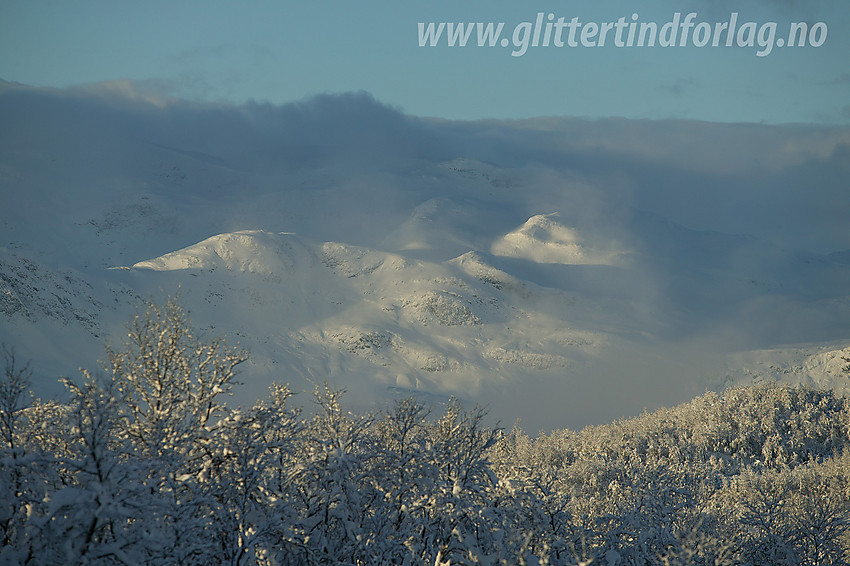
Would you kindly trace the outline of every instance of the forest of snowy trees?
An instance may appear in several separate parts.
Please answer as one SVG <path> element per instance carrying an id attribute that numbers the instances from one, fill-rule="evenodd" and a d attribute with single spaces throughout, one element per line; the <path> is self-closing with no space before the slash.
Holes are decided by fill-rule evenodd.
<path id="1" fill-rule="evenodd" d="M 175 300 L 142 313 L 129 323 L 126 344 L 107 351 L 105 368 L 68 381 L 68 402 L 37 400 L 29 394 L 31 370 L 4 347 L 5 370 L 0 385 L 0 531 L 2 564 L 279 564 L 284 565 L 597 564 L 743 564 L 806 565 L 847 564 L 850 553 L 850 442 L 850 404 L 832 392 L 768 385 L 708 393 L 684 405 L 608 425 L 529 436 L 519 430 L 499 430 L 486 425 L 483 410 L 453 402 L 434 408 L 406 398 L 382 413 L 356 415 L 345 412 L 343 392 L 322 386 L 315 391 L 316 411 L 308 415 L 292 408 L 288 387 L 274 385 L 265 399 L 248 409 L 229 408 L 223 404 L 247 355 L 222 341 L 198 340 L 185 313 Z"/>

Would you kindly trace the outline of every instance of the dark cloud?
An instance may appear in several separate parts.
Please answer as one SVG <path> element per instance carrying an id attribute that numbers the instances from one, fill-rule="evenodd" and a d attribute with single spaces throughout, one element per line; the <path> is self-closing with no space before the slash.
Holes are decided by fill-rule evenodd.
<path id="1" fill-rule="evenodd" d="M 850 145 L 850 128 L 809 125 L 726 124 L 681 120 L 587 120 L 559 117 L 512 121 L 462 122 L 418 119 L 377 101 L 367 93 L 326 94 L 285 105 L 251 103 L 239 106 L 183 102 L 160 94 L 168 84 L 119 81 L 65 91 L 7 89 L 2 99 L 7 132 L 18 131 L 16 142 L 42 139 L 34 131 L 50 129 L 49 136 L 73 147 L 79 132 L 101 132 L 96 139 L 133 139 L 199 155 L 236 171 L 285 172 L 335 164 L 373 173 L 408 171 L 416 162 L 435 163 L 463 157 L 509 169 L 541 171 L 541 192 L 516 198 L 543 198 L 558 206 L 558 179 L 585 185 L 615 201 L 657 213 L 689 227 L 747 234 L 786 245 L 826 252 L 850 248 L 845 219 L 850 215 L 846 148 Z M 115 160 L 120 163 L 122 148 L 115 147 Z"/>

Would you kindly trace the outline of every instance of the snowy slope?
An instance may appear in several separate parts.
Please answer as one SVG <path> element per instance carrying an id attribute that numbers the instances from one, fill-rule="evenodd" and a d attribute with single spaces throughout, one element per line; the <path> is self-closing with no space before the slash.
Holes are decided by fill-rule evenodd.
<path id="1" fill-rule="evenodd" d="M 749 384 L 755 382 L 774 381 L 786 384 L 803 384 L 807 386 L 826 389 L 832 389 L 844 395 L 850 394 L 850 376 L 846 370 L 850 364 L 850 347 L 843 342 L 832 344 L 802 344 L 763 350 L 755 350 L 740 353 L 730 357 L 727 372 L 724 378 L 725 384 Z"/>
<path id="2" fill-rule="evenodd" d="M 122 324 L 139 308 L 140 300 L 178 294 L 203 332 L 238 342 L 252 351 L 236 401 L 248 402 L 275 379 L 304 392 L 325 379 L 348 388 L 350 402 L 363 405 L 415 392 L 437 400 L 450 395 L 489 404 L 503 424 L 520 417 L 526 428 L 575 426 L 605 421 L 683 400 L 727 382 L 775 377 L 768 358 L 807 370 L 782 373 L 789 380 L 838 387 L 833 365 L 809 360 L 850 344 L 850 264 L 845 259 L 850 239 L 836 213 L 850 209 L 845 192 L 850 172 L 839 148 L 850 140 L 848 129 L 750 131 L 755 159 L 731 161 L 706 149 L 699 164 L 665 141 L 665 133 L 680 127 L 689 144 L 699 146 L 702 124 L 630 123 L 656 144 L 653 153 L 610 132 L 618 123 L 444 123 L 407 117 L 362 95 L 322 97 L 285 107 L 156 106 L 110 93 L 0 88 L 0 192 L 0 339 L 32 359 L 40 392 L 56 394 L 55 377 L 98 366 L 106 342 L 120 342 Z M 713 126 L 709 141 L 740 138 L 741 128 Z M 723 210 L 731 190 L 765 204 L 752 207 L 740 197 Z M 766 208 L 783 222 L 771 229 L 761 215 Z M 660 191 L 672 179 L 683 181 L 679 190 Z M 795 154 L 777 142 L 776 138 L 794 140 Z M 817 187 L 800 184 L 804 174 L 817 180 Z M 832 195 L 829 208 L 816 199 Z M 694 201 L 706 215 L 697 219 Z"/>

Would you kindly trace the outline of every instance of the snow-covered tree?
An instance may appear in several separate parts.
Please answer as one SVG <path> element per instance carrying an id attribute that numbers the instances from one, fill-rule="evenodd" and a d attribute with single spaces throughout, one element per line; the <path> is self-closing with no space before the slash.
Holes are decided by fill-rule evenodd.
<path id="1" fill-rule="evenodd" d="M 122 446 L 128 441 L 121 435 L 122 423 L 126 418 L 125 407 L 113 382 L 96 378 L 87 373 L 80 384 L 68 383 L 72 396 L 69 424 L 70 453 L 57 458 L 72 474 L 70 483 L 47 496 L 47 512 L 36 523 L 40 543 L 38 563 L 89 564 L 131 564 L 144 561 L 148 555 L 147 550 L 159 543 L 152 535 L 155 531 L 156 497 L 146 483 L 143 473 L 144 467 Z"/>
<path id="2" fill-rule="evenodd" d="M 2 349 L 4 371 L 0 380 L 0 435 L 2 442 L 0 449 L 0 480 L 2 484 L 0 491 L 0 535 L 2 539 L 0 546 L 0 558 L 23 560 L 29 552 L 29 543 L 30 533 L 26 532 L 25 524 L 28 507 L 37 503 L 43 496 L 33 476 L 34 454 L 29 454 L 25 447 L 27 441 L 24 430 L 25 410 L 28 406 L 31 371 L 28 364 L 20 366 L 16 358 L 14 349 L 9 349 L 3 344 Z"/>
<path id="3" fill-rule="evenodd" d="M 174 297 L 161 307 L 151 303 L 145 313 L 136 316 L 130 324 L 123 347 L 119 349 L 107 348 L 108 370 L 129 411 L 127 435 L 146 456 L 158 458 L 167 453 L 189 455 L 196 452 L 224 409 L 223 398 L 231 393 L 238 365 L 247 360 L 246 351 L 228 348 L 222 339 L 199 340 L 194 334 L 186 313 Z"/>
<path id="4" fill-rule="evenodd" d="M 292 542 L 303 550 L 302 563 L 314 565 L 327 564 L 360 564 L 370 558 L 370 543 L 375 543 L 372 521 L 375 511 L 383 502 L 381 493 L 370 479 L 374 469 L 376 453 L 370 429 L 374 419 L 370 414 L 358 416 L 345 412 L 342 407 L 343 391 L 332 389 L 326 384 L 315 389 L 317 413 L 305 426 L 298 446 L 295 483 L 295 503 L 298 519 Z"/>
<path id="5" fill-rule="evenodd" d="M 287 548 L 292 537 L 292 526 L 295 516 L 290 507 L 288 499 L 293 475 L 291 455 L 300 425 L 297 421 L 297 411 L 287 409 L 286 403 L 291 394 L 289 388 L 275 384 L 271 389 L 269 402 L 261 401 L 247 411 L 233 410 L 220 422 L 199 482 L 208 503 L 207 508 L 211 522 L 210 529 L 216 550 L 217 563 L 234 565 L 255 564 L 263 558 L 275 556 L 285 557 L 291 554 Z"/>

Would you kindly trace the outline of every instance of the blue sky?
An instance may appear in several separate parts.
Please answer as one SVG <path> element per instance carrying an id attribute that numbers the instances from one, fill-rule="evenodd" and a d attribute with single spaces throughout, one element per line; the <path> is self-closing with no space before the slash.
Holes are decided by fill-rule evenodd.
<path id="1" fill-rule="evenodd" d="M 236 103 L 254 100 L 281 104 L 317 94 L 364 90 L 410 114 L 456 119 L 513 118 L 552 115 L 588 117 L 683 118 L 728 122 L 810 122 L 830 124 L 850 124 L 850 13 L 844 0 L 571 0 L 529 2 L 516 0 L 308 2 L 266 1 L 80 1 L 0 0 L 0 79 L 33 85 L 56 87 L 129 79 L 136 89 L 193 100 Z M 535 21 L 538 12 L 583 22 L 612 22 L 637 12 L 639 22 L 654 22 L 660 27 L 682 13 L 697 12 L 695 23 L 727 22 L 734 11 L 741 22 L 776 23 L 776 38 L 786 35 L 792 21 L 827 29 L 826 41 L 819 47 L 774 48 L 768 56 L 757 57 L 758 47 L 624 47 L 530 48 L 521 58 L 510 55 L 514 47 L 419 47 L 419 22 L 505 22 L 504 38 L 520 23 Z"/>

